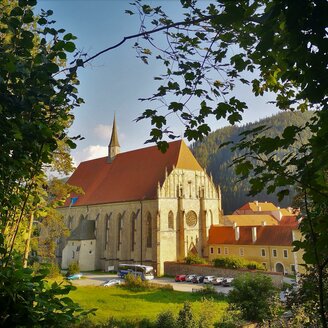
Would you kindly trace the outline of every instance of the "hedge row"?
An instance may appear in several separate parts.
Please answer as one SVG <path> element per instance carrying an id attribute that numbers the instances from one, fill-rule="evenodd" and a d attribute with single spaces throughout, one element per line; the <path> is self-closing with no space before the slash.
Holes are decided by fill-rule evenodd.
<path id="1" fill-rule="evenodd" d="M 213 260 L 213 265 L 216 267 L 235 269 L 245 268 L 253 270 L 265 270 L 265 267 L 260 263 L 255 261 L 251 261 L 235 256 L 223 256 L 225 257 L 220 257 Z"/>

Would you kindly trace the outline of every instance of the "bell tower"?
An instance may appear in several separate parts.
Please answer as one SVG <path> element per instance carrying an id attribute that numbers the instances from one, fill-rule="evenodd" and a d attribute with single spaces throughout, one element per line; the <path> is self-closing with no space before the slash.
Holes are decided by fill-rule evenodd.
<path id="1" fill-rule="evenodd" d="M 116 155 L 120 153 L 120 145 L 118 139 L 117 129 L 116 124 L 116 118 L 114 113 L 114 117 L 113 124 L 112 133 L 109 145 L 108 146 L 108 158 L 107 160 L 110 164 L 115 159 Z"/>

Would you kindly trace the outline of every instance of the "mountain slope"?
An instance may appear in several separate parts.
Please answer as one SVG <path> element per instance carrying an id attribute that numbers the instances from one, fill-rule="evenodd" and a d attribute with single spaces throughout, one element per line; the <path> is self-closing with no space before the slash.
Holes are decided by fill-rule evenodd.
<path id="1" fill-rule="evenodd" d="M 260 125 L 265 125 L 271 127 L 265 134 L 270 137 L 280 135 L 287 126 L 292 125 L 304 125 L 311 117 L 314 113 L 308 112 L 303 113 L 297 112 L 283 112 L 268 118 L 266 118 L 254 123 L 247 124 L 243 126 L 230 126 L 219 129 L 212 133 L 202 142 L 194 143 L 191 148 L 195 156 L 201 165 L 206 168 L 208 173 L 212 174 L 214 182 L 220 185 L 222 193 L 222 203 L 223 209 L 226 214 L 230 213 L 247 202 L 255 199 L 261 201 L 270 201 L 282 207 L 290 206 L 295 193 L 293 189 L 288 197 L 286 197 L 282 202 L 278 202 L 277 198 L 274 194 L 268 195 L 264 192 L 258 194 L 255 198 L 247 196 L 249 185 L 247 181 L 242 181 L 238 182 L 238 178 L 235 173 L 233 167 L 231 167 L 232 159 L 242 154 L 231 150 L 231 146 L 227 146 L 219 149 L 220 144 L 228 141 L 232 141 L 236 142 L 240 139 L 239 134 L 246 130 L 252 129 Z M 306 131 L 299 139 L 299 143 L 309 138 L 310 134 Z M 287 151 L 277 153 L 276 156 L 281 157 Z M 295 149 L 289 149 L 288 152 L 295 151 Z"/>

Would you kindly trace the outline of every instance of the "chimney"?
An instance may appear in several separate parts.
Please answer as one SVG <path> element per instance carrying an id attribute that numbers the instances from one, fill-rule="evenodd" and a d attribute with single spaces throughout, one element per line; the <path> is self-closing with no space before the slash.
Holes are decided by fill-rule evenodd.
<path id="1" fill-rule="evenodd" d="M 240 237 L 240 228 L 236 226 L 235 228 L 234 226 L 235 234 L 235 240 L 238 241 Z"/>
<path id="2" fill-rule="evenodd" d="M 252 242 L 255 243 L 257 239 L 257 228 L 255 227 L 250 228 L 252 229 Z"/>

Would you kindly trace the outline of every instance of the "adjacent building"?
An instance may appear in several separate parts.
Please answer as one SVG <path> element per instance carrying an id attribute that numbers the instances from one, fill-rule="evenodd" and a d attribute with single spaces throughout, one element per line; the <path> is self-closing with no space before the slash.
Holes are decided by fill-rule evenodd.
<path id="1" fill-rule="evenodd" d="M 210 230 L 208 243 L 209 249 L 209 259 L 212 260 L 217 257 L 230 255 L 242 257 L 248 260 L 256 261 L 263 264 L 268 271 L 279 272 L 286 274 L 293 274 L 297 272 L 303 272 L 304 268 L 299 264 L 303 263 L 301 252 L 293 252 L 293 241 L 297 240 L 301 237 L 298 228 L 297 212 L 291 209 L 281 209 L 272 203 L 255 201 L 246 204 L 236 211 L 231 215 L 223 216 L 222 220 L 224 225 L 213 225 Z"/>

